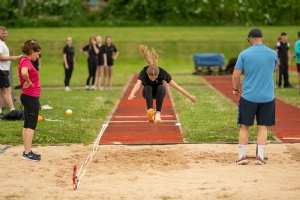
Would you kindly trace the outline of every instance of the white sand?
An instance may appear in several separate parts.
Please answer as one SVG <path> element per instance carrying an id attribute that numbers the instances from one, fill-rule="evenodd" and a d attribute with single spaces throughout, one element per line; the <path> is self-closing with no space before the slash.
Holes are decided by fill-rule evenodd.
<path id="1" fill-rule="evenodd" d="M 233 163 L 237 157 L 237 145 L 217 144 L 184 144 L 182 145 L 126 146 L 119 145 L 111 146 L 100 146 L 82 179 L 78 190 L 72 190 L 72 176 L 74 164 L 81 165 L 92 151 L 92 145 L 88 146 L 77 145 L 67 146 L 55 146 L 39 147 L 32 149 L 37 153 L 42 154 L 42 160 L 38 162 L 21 160 L 22 146 L 10 148 L 0 156 L 1 171 L 0 176 L 0 199 L 137 199 L 300 199 L 300 144 L 268 144 L 265 156 L 269 157 L 265 166 L 254 166 L 254 159 L 250 159 L 250 164 L 245 166 L 238 166 Z M 249 156 L 255 156 L 255 145 L 249 145 L 247 150 Z M 0 144 L 0 148 L 5 147 Z"/>

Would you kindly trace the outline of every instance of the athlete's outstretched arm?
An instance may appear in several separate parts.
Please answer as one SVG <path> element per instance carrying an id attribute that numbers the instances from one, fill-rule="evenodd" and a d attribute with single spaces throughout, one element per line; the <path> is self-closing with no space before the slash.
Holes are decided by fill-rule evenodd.
<path id="1" fill-rule="evenodd" d="M 175 81 L 171 80 L 169 84 L 177 90 L 188 98 L 193 102 L 196 102 L 197 100 L 197 98 L 195 96 L 191 95 L 185 90 L 180 86 L 178 85 L 177 84 Z"/>
<path id="2" fill-rule="evenodd" d="M 135 96 L 135 94 L 139 89 L 141 85 L 142 81 L 141 80 L 137 80 L 137 81 L 128 98 L 128 100 L 132 100 Z"/>

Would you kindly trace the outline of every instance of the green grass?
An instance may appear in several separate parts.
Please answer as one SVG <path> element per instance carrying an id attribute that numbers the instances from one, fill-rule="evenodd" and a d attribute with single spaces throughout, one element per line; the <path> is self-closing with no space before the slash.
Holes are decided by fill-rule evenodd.
<path id="1" fill-rule="evenodd" d="M 296 88 L 285 89 L 287 88 L 277 88 L 275 89 L 275 93 L 276 97 L 277 97 L 284 101 L 289 103 L 290 104 L 294 105 L 300 108 L 300 101 L 299 88 L 295 87 Z M 298 74 L 296 73 L 289 73 L 289 81 L 293 87 L 298 85 Z"/>
<path id="2" fill-rule="evenodd" d="M 238 142 L 238 134 L 239 128 L 237 124 L 237 106 L 219 93 L 207 86 L 204 86 L 196 88 L 185 88 L 190 93 L 198 97 L 197 103 L 194 104 L 184 96 L 172 88 L 172 94 L 174 98 L 176 112 L 179 113 L 179 118 L 182 125 L 185 140 L 191 142 Z M 250 128 L 249 139 L 251 141 L 256 141 L 257 129 L 256 125 Z M 268 132 L 268 140 L 274 140 L 274 133 Z"/>
<path id="3" fill-rule="evenodd" d="M 99 34 L 103 36 L 110 35 L 120 52 L 119 58 L 115 63 L 115 85 L 125 85 L 123 77 L 140 70 L 146 63 L 139 52 L 139 44 L 146 44 L 156 49 L 159 56 L 159 64 L 171 73 L 193 73 L 194 67 L 192 58 L 195 53 L 208 52 L 223 53 L 227 61 L 231 58 L 237 57 L 241 50 L 246 49 L 249 45 L 245 39 L 251 27 L 236 27 L 137 27 L 103 28 L 99 27 L 87 28 L 46 28 L 32 29 L 28 28 L 20 29 L 8 29 L 8 38 L 7 43 L 10 49 L 11 55 L 17 55 L 21 54 L 20 47 L 25 40 L 32 38 L 36 39 L 42 46 L 42 69 L 40 73 L 41 81 L 42 85 L 59 86 L 63 84 L 62 49 L 65 44 L 65 39 L 68 35 L 72 37 L 76 52 L 77 68 L 74 73 L 71 84 L 79 86 L 84 85 L 87 74 L 86 56 L 78 51 L 86 44 L 87 44 L 90 36 Z M 273 48 L 276 43 L 278 35 L 284 30 L 289 34 L 289 38 L 292 50 L 295 42 L 298 27 L 262 27 L 265 44 Z M 14 69 L 16 74 L 17 63 L 14 62 Z"/>
<path id="4" fill-rule="evenodd" d="M 92 142 L 97 135 L 102 123 L 113 107 L 119 97 L 121 90 L 102 92 L 73 91 L 66 93 L 62 90 L 51 90 L 46 88 L 50 86 L 58 86 L 63 87 L 64 72 L 62 64 L 62 50 L 67 36 L 72 36 L 76 53 L 77 67 L 74 72 L 71 81 L 71 86 L 84 86 L 88 74 L 86 60 L 86 56 L 78 51 L 88 42 L 90 36 L 94 35 L 111 36 L 121 55 L 115 63 L 114 76 L 114 86 L 124 86 L 132 73 L 137 73 L 147 64 L 139 52 L 139 44 L 146 44 L 156 49 L 159 56 L 159 65 L 168 71 L 179 85 L 191 86 L 190 90 L 198 96 L 199 101 L 189 110 L 191 104 L 179 95 L 174 93 L 176 108 L 183 126 L 184 134 L 188 141 L 237 141 L 236 107 L 210 88 L 206 84 L 199 76 L 193 76 L 194 66 L 192 58 L 195 53 L 207 52 L 224 53 L 227 62 L 230 58 L 237 57 L 241 50 L 249 46 L 245 39 L 251 27 L 124 27 L 108 28 L 94 27 L 92 28 L 25 28 L 19 29 L 9 28 L 7 44 L 9 46 L 11 55 L 17 55 L 21 54 L 20 47 L 25 40 L 35 38 L 42 47 L 42 68 L 39 75 L 43 89 L 41 100 L 42 105 L 48 104 L 55 109 L 48 111 L 41 111 L 41 115 L 46 118 L 63 120 L 63 122 L 48 122 L 44 121 L 38 124 L 34 142 L 40 144 L 81 142 L 86 144 Z M 0 121 L 0 143 L 21 144 L 21 132 L 22 122 L 6 122 Z M 264 43 L 273 49 L 279 35 L 282 31 L 288 32 L 292 53 L 298 27 L 261 27 L 264 35 Z M 285 90 L 276 90 L 276 96 L 292 104 L 299 106 L 299 95 L 297 89 Z M 18 85 L 17 70 L 17 62 L 13 62 L 14 84 Z M 75 113 L 70 117 L 66 117 L 64 111 L 69 108 Z M 296 86 L 296 74 L 291 74 L 291 83 Z M 251 131 L 251 140 L 254 140 L 256 126 Z M 19 90 L 14 92 L 18 94 Z"/>
<path id="5" fill-rule="evenodd" d="M 68 92 L 61 90 L 43 90 L 40 101 L 42 105 L 48 104 L 54 108 L 51 110 L 44 110 L 40 111 L 40 114 L 43 118 L 53 120 L 61 120 L 59 121 L 43 121 L 38 123 L 33 143 L 41 144 L 74 143 L 82 143 L 87 144 L 93 141 L 97 136 L 106 118 L 110 113 L 113 107 L 120 95 L 120 90 L 104 91 L 94 91 L 76 90 Z M 15 144 L 22 144 L 21 131 L 24 121 L 0 121 L 1 132 L 0 133 L 0 143 Z M 70 108 L 74 113 L 70 116 L 66 116 L 65 111 Z M 19 103 L 14 105 L 18 107 Z"/>

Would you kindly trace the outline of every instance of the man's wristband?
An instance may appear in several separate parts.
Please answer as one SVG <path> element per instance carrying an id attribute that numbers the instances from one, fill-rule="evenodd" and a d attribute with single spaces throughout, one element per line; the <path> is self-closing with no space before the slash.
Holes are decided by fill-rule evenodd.
<path id="1" fill-rule="evenodd" d="M 238 91 L 240 90 L 238 89 L 233 88 L 233 90 L 237 92 Z"/>

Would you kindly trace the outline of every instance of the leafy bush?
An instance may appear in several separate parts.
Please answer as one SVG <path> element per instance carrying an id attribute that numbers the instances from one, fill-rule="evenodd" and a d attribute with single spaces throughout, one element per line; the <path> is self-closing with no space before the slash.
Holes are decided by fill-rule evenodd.
<path id="1" fill-rule="evenodd" d="M 55 26 L 59 27 L 64 26 L 131 26 L 160 25 L 178 25 L 182 26 L 199 25 L 244 25 L 248 26 L 257 25 L 298 25 L 300 21 L 300 5 L 297 0 L 238 0 L 234 1 L 216 0 L 175 0 L 177 1 L 163 0 L 156 1 L 152 0 L 108 0 L 107 6 L 103 9 L 98 11 L 90 11 L 86 4 L 81 0 L 49 0 L 45 1 L 39 0 L 26 0 L 26 6 L 22 11 L 19 0 L 2 0 L 0 4 L 0 17 L 3 24 L 7 26 Z"/>

